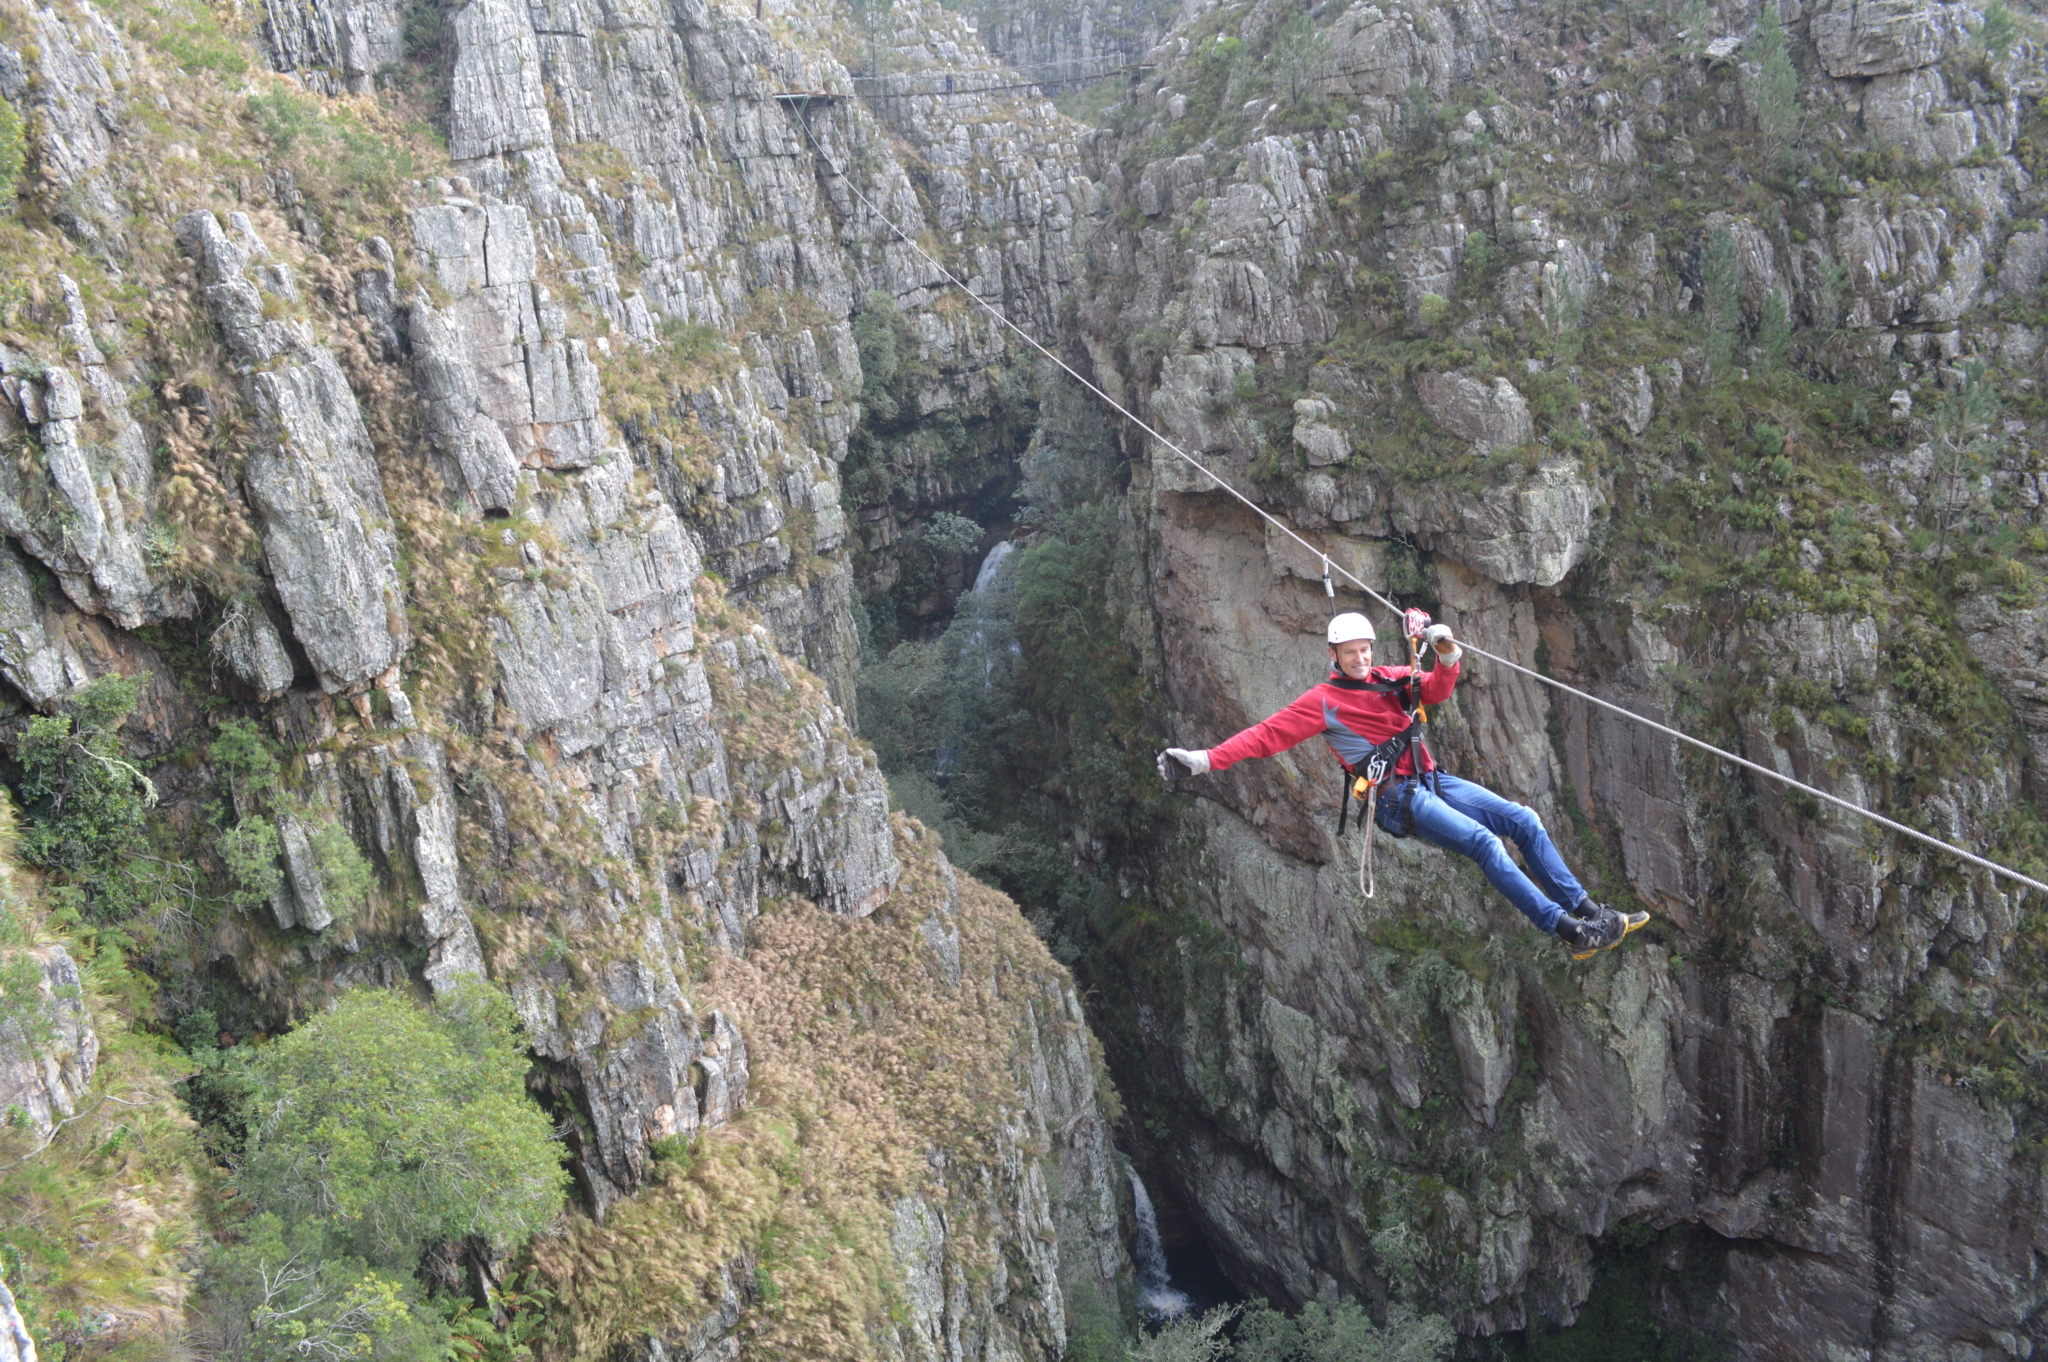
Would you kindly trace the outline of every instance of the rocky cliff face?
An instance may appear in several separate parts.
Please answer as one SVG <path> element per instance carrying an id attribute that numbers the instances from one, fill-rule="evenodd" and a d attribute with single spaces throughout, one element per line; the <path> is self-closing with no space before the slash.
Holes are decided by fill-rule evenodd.
<path id="1" fill-rule="evenodd" d="M 285 759 L 275 891 L 255 910 L 224 909 L 210 892 L 134 925 L 174 1012 L 206 1003 L 236 1032 L 276 1027 L 341 987 L 486 975 L 511 992 L 574 1145 L 586 1209 L 629 1219 L 663 1149 L 703 1137 L 745 1146 L 792 1092 L 776 1014 L 798 977 L 755 962 L 738 993 L 714 981 L 752 956 L 762 914 L 815 904 L 853 960 L 905 913 L 906 880 L 954 879 L 935 850 L 891 825 L 881 772 L 851 731 L 854 543 L 840 470 L 862 413 L 855 312 L 888 304 L 924 364 L 916 411 L 987 426 L 1004 354 L 985 319 L 939 303 L 939 283 L 848 190 L 850 184 L 942 249 L 988 296 L 1049 327 L 1078 212 L 1069 130 L 996 101 L 894 101 L 885 121 L 850 99 L 840 22 L 827 12 L 474 4 L 453 8 L 279 3 L 246 31 L 202 11 L 108 16 L 86 4 L 0 12 L 0 91 L 27 116 L 28 172 L 4 250 L 20 284 L 5 300 L 0 657 L 16 725 L 112 671 L 146 682 L 127 736 L 165 791 L 163 848 L 186 888 L 226 873 L 210 832 L 223 769 L 207 746 L 224 715 L 247 715 Z M 975 1065 L 985 1100 L 876 1182 L 860 1162 L 834 1185 L 850 1220 L 890 1225 L 896 1252 L 831 1345 L 867 1353 L 870 1327 L 905 1300 L 913 1323 L 878 1347 L 886 1356 L 1058 1356 L 1068 1289 L 1117 1299 L 1116 1178 L 1077 1002 L 1061 971 L 977 888 L 976 930 L 1010 937 L 998 960 L 963 944 L 957 886 L 900 930 L 938 958 L 949 1008 L 990 1028 Z M 687 1273 L 578 1330 L 577 1348 L 717 1356 L 809 1298 L 764 1299 L 761 1224 L 715 1262 L 667 1245 Z M 965 27 L 941 11 L 896 6 L 895 61 L 991 72 Z M 662 1331 L 721 1281 L 734 1306 L 694 1343 Z M 881 562 L 894 538 L 887 469 L 858 529 Z M 368 858 L 370 889 L 347 880 L 331 828 Z M 956 1149 L 988 1140 L 996 1159 L 947 1172 Z M 43 1083 L 56 1110 L 75 1076 Z"/>
<path id="2" fill-rule="evenodd" d="M 2034 571 L 2041 450 L 2037 53 L 1986 49 L 1973 7 L 1839 3 L 1785 7 L 1782 39 L 1742 6 L 1651 16 L 1420 5 L 1331 9 L 1305 29 L 1271 5 L 1204 9 L 1154 52 L 1161 62 L 1089 147 L 1104 198 L 1073 338 L 1149 419 L 1365 580 L 1426 606 L 1490 650 L 1940 832 L 2024 858 L 2035 764 L 2033 605 L 1997 584 Z M 2044 1215 L 2027 1056 L 1986 1039 L 2032 1007 L 2034 942 L 2009 886 L 1916 852 L 1474 658 L 1437 730 L 1449 766 L 1536 808 L 1599 893 L 1651 907 L 1659 925 L 1623 951 L 1572 967 L 1461 863 L 1413 842 L 1380 842 L 1378 897 L 1358 896 L 1354 841 L 1334 842 L 1334 779 L 1320 750 L 1232 769 L 1183 803 L 1176 837 L 1142 856 L 1180 925 L 1177 961 L 1109 956 L 1111 1049 L 1137 1106 L 1180 1116 L 1149 1152 L 1244 1278 L 1284 1297 L 1402 1294 L 1453 1311 L 1470 1336 L 1575 1320 L 1610 1256 L 1665 1255 L 1665 1323 L 1727 1333 L 1739 1357 L 2029 1357 L 2038 1341 Z M 1206 747 L 1276 708 L 1321 675 L 1322 567 L 1164 450 L 1134 436 L 1125 550 L 1145 566 L 1134 620 L 1179 744 Z"/>
<path id="3" fill-rule="evenodd" d="M 927 835 L 890 819 L 881 773 L 850 727 L 860 619 L 913 631 L 940 616 L 972 557 L 920 523 L 939 509 L 995 524 L 1017 483 L 1057 492 L 1074 427 L 1031 426 L 1061 396 L 893 230 L 896 226 L 1330 554 L 1497 652 L 2014 859 L 2039 843 L 2042 269 L 2039 53 L 1961 2 L 1686 8 L 1682 15 L 1509 5 L 1001 9 L 538 5 L 273 2 L 244 29 L 197 4 L 107 14 L 80 3 L 0 10 L 0 91 L 27 119 L 27 175 L 0 248 L 20 282 L 0 296 L 0 664 L 16 724 L 115 670 L 147 680 L 127 736 L 164 791 L 165 860 L 218 887 L 221 763 L 209 745 L 223 715 L 254 718 L 286 759 L 274 890 L 252 911 L 163 890 L 136 929 L 174 1010 L 208 1004 L 241 1032 L 277 1025 L 339 987 L 488 975 L 516 997 L 593 1214 L 542 1250 L 576 1353 L 1055 1356 L 1078 1294 L 1118 1292 L 1115 1178 L 1075 994 L 1006 908 L 955 876 Z M 1453 1314 L 1470 1337 L 1572 1322 L 1625 1251 L 1655 1255 L 1650 1303 L 1667 1326 L 1728 1335 L 1741 1356 L 2029 1357 L 2038 1338 L 2040 942 L 2002 887 L 1723 772 L 1475 659 L 1439 732 L 1449 763 L 1538 809 L 1601 893 L 1658 911 L 1648 939 L 1575 968 L 1441 854 L 1383 843 L 1379 896 L 1361 902 L 1319 757 L 1304 753 L 1219 777 L 1138 845 L 1076 807 L 1065 863 L 1150 926 L 1096 933 L 1088 970 L 1153 1163 L 1248 1283 L 1284 1298 L 1400 1296 Z M 1126 431 L 1107 593 L 1169 737 L 1205 745 L 1275 707 L 1320 673 L 1321 565 Z M 1005 90 L 1010 62 L 1126 55 L 1167 31 L 1098 131 Z M 369 890 L 344 875 L 334 827 L 368 860 Z"/>

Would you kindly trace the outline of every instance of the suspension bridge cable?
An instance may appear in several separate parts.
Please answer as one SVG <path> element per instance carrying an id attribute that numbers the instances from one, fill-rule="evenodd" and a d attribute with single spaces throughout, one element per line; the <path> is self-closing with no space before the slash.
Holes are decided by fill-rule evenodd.
<path id="1" fill-rule="evenodd" d="M 1129 409 L 1016 324 L 949 271 L 860 190 L 818 142 L 801 110 L 796 115 L 807 139 L 835 176 L 844 180 L 853 195 L 947 281 L 1034 350 L 1044 356 L 1106 404 L 1320 561 L 1326 573 L 1340 574 L 1388 611 L 1400 615 L 1402 609 L 1348 570 Z M 1461 648 L 1531 679 L 1793 789 L 1839 807 L 1880 826 L 1950 854 L 1967 863 L 2047 895 L 2047 883 L 1715 745 L 1461 640 Z"/>

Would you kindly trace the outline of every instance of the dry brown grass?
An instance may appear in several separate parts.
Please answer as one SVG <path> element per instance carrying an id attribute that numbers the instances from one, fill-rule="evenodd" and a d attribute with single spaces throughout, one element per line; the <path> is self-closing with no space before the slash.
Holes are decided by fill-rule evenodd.
<path id="1" fill-rule="evenodd" d="M 700 1006 L 727 1008 L 746 1034 L 753 1076 L 749 1112 L 739 1123 L 700 1139 L 686 1167 L 669 1164 L 658 1182 L 612 1212 L 604 1227 L 583 1219 L 536 1248 L 536 1258 L 559 1302 L 552 1358 L 589 1360 L 629 1338 L 684 1326 L 706 1313 L 720 1267 L 757 1254 L 764 1297 L 741 1325 L 748 1356 L 817 1359 L 879 1357 L 898 1292 L 888 1235 L 894 1201 L 912 1191 L 946 1205 L 954 1254 L 988 1234 L 982 1174 L 997 1161 L 1003 1116 L 1023 1101 L 1017 1072 L 1027 1015 L 1019 1000 L 1061 973 L 1008 898 L 959 876 L 963 981 L 949 990 L 918 926 L 945 898 L 935 835 L 900 815 L 895 824 L 905 880 L 886 906 L 866 921 L 833 916 L 801 900 L 778 906 L 756 921 L 746 958 L 716 960 Z"/>

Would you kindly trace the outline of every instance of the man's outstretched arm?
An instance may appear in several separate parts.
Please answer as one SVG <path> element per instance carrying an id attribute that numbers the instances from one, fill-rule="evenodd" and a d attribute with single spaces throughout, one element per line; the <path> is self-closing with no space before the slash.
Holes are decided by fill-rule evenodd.
<path id="1" fill-rule="evenodd" d="M 1238 733 L 1212 749 L 1198 750 L 1171 748 L 1160 756 L 1161 773 L 1171 779 L 1170 763 L 1177 763 L 1192 772 L 1219 771 L 1240 760 L 1270 756 L 1289 749 L 1324 731 L 1325 722 L 1319 697 L 1312 689 L 1271 717 Z"/>

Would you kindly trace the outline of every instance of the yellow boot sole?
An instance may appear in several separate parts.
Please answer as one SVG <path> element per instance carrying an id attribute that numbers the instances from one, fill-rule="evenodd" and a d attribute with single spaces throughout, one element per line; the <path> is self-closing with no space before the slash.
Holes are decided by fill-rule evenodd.
<path id="1" fill-rule="evenodd" d="M 1650 916 L 1647 912 L 1623 914 L 1624 922 L 1624 930 L 1621 936 L 1608 946 L 1581 953 L 1574 953 L 1571 957 L 1575 962 L 1588 959 L 1604 950 L 1610 950 L 1616 948 L 1632 933 L 1648 923 Z"/>

